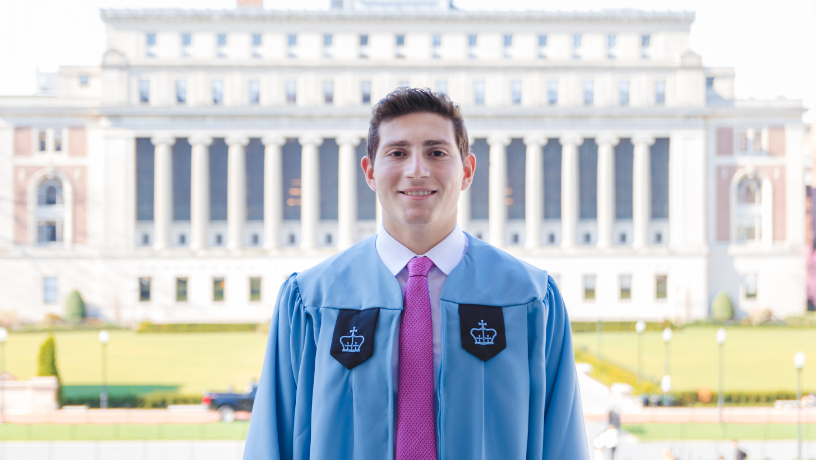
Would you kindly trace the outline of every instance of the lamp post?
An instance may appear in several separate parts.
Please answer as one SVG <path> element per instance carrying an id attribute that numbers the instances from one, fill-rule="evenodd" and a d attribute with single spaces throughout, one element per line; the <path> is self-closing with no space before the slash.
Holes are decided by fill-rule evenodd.
<path id="1" fill-rule="evenodd" d="M 667 327 L 663 332 L 662 337 L 665 344 L 664 373 L 666 376 L 670 375 L 669 354 L 669 344 L 673 337 L 673 333 L 671 329 Z"/>
<path id="2" fill-rule="evenodd" d="M 5 371 L 5 356 L 4 349 L 8 334 L 7 330 L 0 326 L 0 424 L 5 423 L 5 379 L 4 375 Z"/>
<path id="3" fill-rule="evenodd" d="M 723 352 L 724 346 L 727 336 L 726 332 L 724 328 L 720 328 L 716 335 L 716 340 L 718 344 L 719 352 L 719 378 L 718 401 L 719 423 L 723 423 L 723 419 L 722 415 L 724 403 L 724 357 Z"/>
<path id="4" fill-rule="evenodd" d="M 646 325 L 643 320 L 639 320 L 636 324 L 636 330 L 638 337 L 638 366 L 637 381 L 639 384 L 641 379 L 642 373 L 642 339 L 643 333 L 646 329 Z"/>
<path id="5" fill-rule="evenodd" d="M 106 347 L 109 340 L 109 334 L 105 329 L 99 332 L 99 341 L 101 345 L 101 352 L 102 364 L 101 368 L 102 372 L 102 391 L 100 397 L 100 409 L 107 409 L 108 398 L 107 391 L 107 385 L 106 352 Z"/>
<path id="6" fill-rule="evenodd" d="M 797 459 L 802 460 L 802 453 L 801 412 L 802 405 L 801 398 L 802 376 L 802 370 L 806 362 L 806 358 L 803 352 L 799 351 L 794 358 L 794 364 L 797 371 L 797 444 L 798 452 Z"/>
<path id="7" fill-rule="evenodd" d="M 601 340 L 602 334 L 602 320 L 598 318 L 596 326 L 596 359 L 599 364 L 601 360 Z"/>
<path id="8" fill-rule="evenodd" d="M 666 406 L 668 401 L 668 394 L 671 390 L 671 377 L 665 374 L 661 381 L 661 388 L 664 393 L 663 401 L 663 405 Z"/>

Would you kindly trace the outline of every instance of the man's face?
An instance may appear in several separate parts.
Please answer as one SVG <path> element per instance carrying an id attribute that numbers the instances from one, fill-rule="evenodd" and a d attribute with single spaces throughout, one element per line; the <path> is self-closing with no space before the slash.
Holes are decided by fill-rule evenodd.
<path id="1" fill-rule="evenodd" d="M 472 179 L 476 158 L 470 153 L 463 163 L 457 145 L 452 121 L 433 113 L 414 113 L 392 119 L 378 126 L 380 140 L 373 166 L 367 157 L 363 157 L 362 164 L 368 184 L 377 194 L 383 209 L 383 221 L 391 225 L 413 225 L 444 224 L 456 221 L 456 206 L 461 191 L 467 189 Z"/>

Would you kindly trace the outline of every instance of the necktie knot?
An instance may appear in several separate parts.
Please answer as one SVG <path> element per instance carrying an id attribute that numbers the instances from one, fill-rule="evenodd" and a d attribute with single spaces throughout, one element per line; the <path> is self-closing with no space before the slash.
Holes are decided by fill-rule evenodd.
<path id="1" fill-rule="evenodd" d="M 410 260 L 407 265 L 409 277 L 419 276 L 426 277 L 431 268 L 435 265 L 428 257 L 422 257 L 416 257 Z"/>

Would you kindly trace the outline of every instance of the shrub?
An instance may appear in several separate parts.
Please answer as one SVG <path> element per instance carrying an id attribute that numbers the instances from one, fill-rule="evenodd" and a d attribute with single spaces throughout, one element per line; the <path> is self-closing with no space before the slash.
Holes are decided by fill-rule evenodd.
<path id="1" fill-rule="evenodd" d="M 86 317 L 86 313 L 85 304 L 79 292 L 74 290 L 66 298 L 64 310 L 65 310 L 64 316 L 67 321 L 79 322 Z"/>
<path id="2" fill-rule="evenodd" d="M 142 395 L 131 394 L 127 395 L 108 395 L 108 408 L 165 408 L 169 405 L 174 404 L 200 404 L 202 400 L 202 395 L 196 394 L 185 394 L 166 392 L 155 392 L 150 394 Z M 66 405 L 86 405 L 91 408 L 100 408 L 100 403 L 99 396 L 94 397 L 80 396 L 79 397 L 67 398 L 64 403 Z"/>
<path id="3" fill-rule="evenodd" d="M 576 362 L 581 362 L 591 364 L 594 368 L 589 375 L 594 379 L 610 387 L 613 383 L 626 383 L 633 387 L 633 394 L 638 394 L 660 392 L 660 386 L 655 382 L 651 381 L 644 377 L 638 383 L 637 374 L 618 366 L 603 360 L 598 362 L 595 355 L 579 349 L 574 349 L 575 357 Z"/>
<path id="4" fill-rule="evenodd" d="M 38 376 L 55 376 L 60 386 L 57 395 L 57 400 L 58 404 L 62 405 L 63 399 L 60 378 L 57 366 L 56 358 L 55 341 L 52 333 L 42 344 L 38 358 Z"/>
<path id="5" fill-rule="evenodd" d="M 224 324 L 220 323 L 205 323 L 201 324 L 189 323 L 156 324 L 148 322 L 141 322 L 136 330 L 137 333 L 170 333 L 193 332 L 251 332 L 256 330 L 259 325 L 254 323 L 237 323 L 233 324 L 229 323 Z"/>
<path id="6" fill-rule="evenodd" d="M 719 321 L 726 321 L 732 319 L 734 315 L 734 308 L 731 299 L 725 291 L 720 291 L 715 297 L 712 303 L 711 310 L 712 319 Z"/>

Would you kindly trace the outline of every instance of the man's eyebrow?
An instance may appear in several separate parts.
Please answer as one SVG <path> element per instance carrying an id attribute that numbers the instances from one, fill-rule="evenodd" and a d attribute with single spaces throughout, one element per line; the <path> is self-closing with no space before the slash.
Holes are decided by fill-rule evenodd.
<path id="1" fill-rule="evenodd" d="M 447 145 L 451 145 L 451 143 L 447 141 L 441 140 L 427 140 L 423 142 L 423 146 L 428 146 Z"/>
<path id="2" fill-rule="evenodd" d="M 385 144 L 386 149 L 388 147 L 405 147 L 410 146 L 410 142 L 407 140 L 399 140 L 391 142 Z"/>

